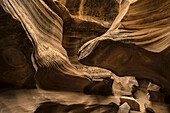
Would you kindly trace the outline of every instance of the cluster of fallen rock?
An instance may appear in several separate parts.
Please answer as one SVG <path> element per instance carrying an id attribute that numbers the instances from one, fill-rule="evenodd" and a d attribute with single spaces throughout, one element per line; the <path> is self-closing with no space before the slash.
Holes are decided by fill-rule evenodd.
<path id="1" fill-rule="evenodd" d="M 119 89 L 121 92 L 124 91 L 125 91 L 124 94 L 122 93 L 117 93 L 117 94 L 126 95 L 128 96 L 124 97 L 122 102 L 124 103 L 124 104 L 120 105 L 122 106 L 121 108 L 127 110 L 127 108 L 131 109 L 132 110 L 136 110 L 131 113 L 134 113 L 142 112 L 151 113 L 160 113 L 158 112 L 164 113 L 168 113 L 169 111 L 169 105 L 164 103 L 164 95 L 160 90 L 160 86 L 157 85 L 150 82 L 146 80 L 139 80 L 139 86 L 136 86 L 134 83 L 135 88 L 137 88 L 134 92 L 128 91 L 132 93 L 131 95 L 127 95 L 127 92 L 126 88 L 128 85 L 129 87 L 131 83 L 129 82 L 128 84 L 124 83 L 120 83 L 122 87 L 121 86 L 121 90 Z M 126 113 L 124 110 L 123 112 L 119 112 L 122 113 Z M 130 107 L 128 107 L 128 103 L 129 104 Z M 126 87 L 123 87 L 124 84 Z M 133 80 L 133 76 L 131 79 Z M 119 99 L 122 100 L 122 98 Z M 114 92 L 114 87 L 113 90 Z M 123 102 L 128 102 L 126 103 Z M 129 112 L 128 110 L 127 113 Z M 120 109 L 120 107 L 118 108 Z"/>
<path id="2" fill-rule="evenodd" d="M 112 85 L 112 94 L 106 96 L 102 96 L 102 94 L 86 94 L 74 92 L 56 91 L 47 91 L 39 89 L 29 89 L 31 90 L 21 89 L 17 90 L 11 89 L 10 90 L 1 92 L 0 97 L 0 113 L 6 113 L 11 111 L 19 113 L 40 113 L 45 112 L 50 113 L 54 112 L 55 113 L 107 113 L 169 113 L 169 106 L 170 104 L 164 101 L 164 94 L 160 90 L 160 86 L 157 85 L 147 80 L 137 80 L 133 77 L 117 77 L 116 75 L 112 75 L 113 84 Z M 107 74 L 110 72 L 106 71 L 104 72 Z M 102 79 L 104 78 L 100 78 L 100 80 Z M 98 79 L 99 81 L 99 74 Z"/>
<path id="3" fill-rule="evenodd" d="M 142 112 L 151 113 L 168 113 L 169 111 L 170 103 L 169 105 L 168 97 L 169 96 L 165 95 L 160 86 L 155 84 L 148 80 L 144 79 L 140 79 L 136 80 L 136 78 L 131 76 L 123 77 L 119 77 L 114 74 L 112 74 L 111 77 L 112 81 L 113 79 L 112 90 L 112 94 L 116 97 L 120 97 L 120 104 L 119 108 L 118 113 L 138 113 L 139 112 L 144 113 Z M 107 74 L 111 74 L 109 71 L 103 70 L 107 76 Z M 100 69 L 95 69 L 96 71 L 101 69 L 99 68 Z M 102 76 L 102 73 L 98 75 Z M 87 69 L 90 70 L 90 69 L 91 68 Z M 96 76 L 95 74 L 94 76 Z M 99 80 L 99 77 L 98 78 Z"/>

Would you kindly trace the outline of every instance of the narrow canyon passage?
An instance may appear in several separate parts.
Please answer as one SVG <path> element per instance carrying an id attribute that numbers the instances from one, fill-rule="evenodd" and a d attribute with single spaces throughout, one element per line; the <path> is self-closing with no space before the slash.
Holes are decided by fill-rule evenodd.
<path id="1" fill-rule="evenodd" d="M 0 0 L 0 78 L 0 113 L 82 113 L 169 113 L 170 81 L 170 58 L 169 46 L 170 42 L 169 27 L 170 22 L 169 19 L 169 8 L 170 2 L 166 0 L 113 0 L 54 0 L 56 1 L 48 0 Z"/>

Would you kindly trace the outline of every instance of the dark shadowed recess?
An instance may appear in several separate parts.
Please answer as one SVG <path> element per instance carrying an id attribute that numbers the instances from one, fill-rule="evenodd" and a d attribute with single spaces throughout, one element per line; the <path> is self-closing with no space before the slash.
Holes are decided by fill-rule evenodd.
<path id="1" fill-rule="evenodd" d="M 0 85 L 1 83 L 3 87 L 0 88 L 4 88 L 6 87 L 25 88 L 34 88 L 35 86 L 35 82 L 33 77 L 35 72 L 35 71 L 32 65 L 31 58 L 31 54 L 33 50 L 33 49 L 32 45 L 19 21 L 14 20 L 11 16 L 11 15 L 7 13 L 0 7 Z"/>

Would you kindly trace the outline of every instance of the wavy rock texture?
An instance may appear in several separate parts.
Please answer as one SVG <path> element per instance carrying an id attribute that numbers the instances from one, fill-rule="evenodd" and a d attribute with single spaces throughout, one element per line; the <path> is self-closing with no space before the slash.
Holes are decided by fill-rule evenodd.
<path id="1" fill-rule="evenodd" d="M 20 21 L 27 34 L 33 45 L 34 49 L 33 57 L 35 57 L 35 60 L 33 60 L 33 64 L 36 70 L 37 71 L 35 76 L 36 80 L 40 87 L 47 89 L 65 89 L 78 91 L 82 91 L 85 86 L 90 83 L 90 76 L 88 73 L 77 70 L 70 62 L 68 58 L 67 53 L 63 47 L 62 46 L 63 21 L 62 19 L 63 19 L 67 18 L 65 7 L 58 3 L 58 5 L 57 5 L 53 2 L 49 0 L 41 1 L 29 1 L 25 0 L 19 1 L 12 0 L 8 1 L 4 0 L 5 1 L 1 1 L 1 3 L 4 9 L 9 13 L 16 19 Z M 73 81 L 75 80 L 72 85 L 68 89 L 68 83 L 69 81 Z M 64 79 L 65 83 L 62 83 Z M 62 16 L 65 14 L 66 16 Z M 58 78 L 57 80 L 55 79 Z"/>
<path id="2" fill-rule="evenodd" d="M 163 112 L 168 113 L 168 105 L 157 102 L 149 101 L 153 104 L 150 106 L 146 106 L 148 92 L 147 90 L 148 84 L 145 84 L 145 88 L 142 88 L 140 82 L 136 90 L 132 92 L 132 85 L 136 85 L 140 78 L 146 78 L 159 84 L 164 88 L 169 90 L 169 56 L 169 32 L 168 11 L 169 1 L 161 0 L 150 1 L 142 0 L 136 1 L 126 0 L 122 1 L 106 0 L 101 1 L 95 0 L 58 0 L 66 6 L 59 3 L 48 0 L 0 0 L 2 6 L 5 11 L 11 14 L 15 19 L 20 21 L 20 23 L 11 19 L 3 15 L 3 20 L 0 24 L 7 25 L 6 18 L 9 23 L 1 33 L 3 37 L 0 40 L 1 46 L 0 57 L 3 62 L 0 68 L 0 72 L 11 72 L 0 76 L 0 80 L 6 83 L 11 84 L 18 88 L 35 87 L 34 75 L 39 87 L 48 90 L 59 90 L 54 92 L 48 91 L 43 91 L 38 89 L 32 90 L 14 90 L 5 92 L 1 90 L 0 99 L 0 109 L 2 113 L 12 112 L 20 113 L 65 112 L 82 113 L 117 112 L 119 107 L 123 102 L 127 102 L 131 108 L 142 112 L 150 110 L 158 113 Z M 101 70 L 100 68 L 84 66 L 79 64 L 70 64 L 78 62 L 77 52 L 81 45 L 80 58 L 82 63 L 92 66 L 99 66 L 110 70 L 120 76 L 133 75 L 138 79 L 134 79 L 134 83 L 127 82 L 122 82 L 122 87 L 113 85 L 116 89 L 111 88 L 113 82 L 119 82 L 122 78 L 117 79 L 111 72 Z M 86 93 L 90 93 L 106 95 L 110 95 L 117 90 L 124 91 L 128 92 L 119 95 L 127 95 L 132 97 L 122 97 L 125 99 L 121 103 L 117 96 L 108 96 L 86 95 L 81 93 L 69 92 L 64 92 L 60 90 L 69 91 L 83 91 Z M 27 35 L 19 25 L 21 23 Z M 33 45 L 28 41 L 28 36 Z M 92 77 L 93 82 L 89 81 Z M 16 37 L 19 37 L 18 43 Z M 34 52 L 32 53 L 32 45 Z M 10 70 L 2 70 L 7 68 Z M 159 89 L 158 93 L 162 93 Z M 10 32 L 5 35 L 7 31 Z M 137 110 L 135 106 L 137 104 Z M 34 70 L 32 65 L 34 65 Z"/>
<path id="3" fill-rule="evenodd" d="M 70 1 L 65 1 L 65 5 L 69 10 L 72 15 L 73 18 L 70 20 L 65 21 L 64 26 L 63 46 L 67 51 L 70 58 L 71 56 L 71 61 L 72 59 L 76 60 L 78 50 L 82 45 L 88 41 L 97 37 L 100 36 L 106 32 L 114 18 L 115 18 L 117 14 L 117 10 L 118 4 L 113 0 L 107 0 L 100 2 L 96 0 L 97 1 L 83 0 L 68 0 Z M 112 11 L 112 13 L 108 13 L 108 10 Z"/>
<path id="4" fill-rule="evenodd" d="M 70 15 L 68 10 L 61 4 L 57 2 L 54 2 L 50 0 L 38 1 L 32 1 L 28 3 L 28 1 L 14 1 L 16 0 L 9 1 L 1 0 L 1 4 L 6 12 L 10 13 L 14 18 L 20 21 L 34 47 L 34 51 L 32 55 L 32 60 L 34 67 L 36 71 L 35 78 L 40 87 L 46 89 L 69 90 L 82 91 L 84 87 L 91 83 L 89 79 L 93 78 L 87 73 L 82 71 L 77 70 L 70 62 L 68 58 L 69 55 L 72 62 L 77 62 L 78 59 L 76 54 L 80 46 L 81 46 L 86 42 L 104 33 L 108 28 L 103 25 L 100 22 L 107 18 L 102 14 L 107 11 L 99 14 L 97 20 L 87 20 L 90 18 L 84 17 L 77 17 Z M 81 9 L 86 13 L 90 12 L 89 14 L 92 18 L 93 13 L 88 10 Z M 75 81 L 73 85 L 71 85 L 69 89 L 67 84 L 71 81 Z M 110 8 L 114 11 L 115 1 L 111 1 L 114 6 Z M 85 7 L 80 1 L 80 7 Z M 112 13 L 109 17 L 115 16 L 115 12 L 112 16 Z M 64 39 L 62 34 L 64 29 Z M 66 2 L 63 1 L 63 3 L 71 4 Z M 106 3 L 103 8 L 107 6 Z M 64 28 L 63 27 L 63 20 L 64 22 Z M 69 53 L 67 57 L 67 52 Z M 64 80 L 66 82 L 61 82 Z M 79 13 L 81 8 L 78 11 Z M 78 84 L 81 82 L 81 85 Z M 65 48 L 67 51 L 66 53 Z M 92 7 L 88 8 L 89 9 Z"/>
<path id="5" fill-rule="evenodd" d="M 119 9 L 119 13 L 115 19 L 112 25 L 106 33 L 101 36 L 89 41 L 82 46 L 79 51 L 79 58 L 81 62 L 87 65 L 97 66 L 106 68 L 119 75 L 123 76 L 128 75 L 132 75 L 138 78 L 147 78 L 159 84 L 162 84 L 163 87 L 169 90 L 169 84 L 170 79 L 169 74 L 169 61 L 169 46 L 170 42 L 169 27 L 170 22 L 169 21 L 169 1 L 164 0 L 148 1 L 143 0 L 136 1 L 132 1 L 124 0 L 123 2 L 119 1 L 120 6 Z M 156 51 L 158 53 L 152 53 Z"/>
<path id="6" fill-rule="evenodd" d="M 170 42 L 169 37 L 169 26 L 170 22 L 168 21 L 169 19 L 169 1 L 163 0 L 157 0 L 153 2 L 152 0 L 148 1 L 149 0 L 144 1 L 140 0 L 133 1 L 135 0 L 124 0 L 123 2 L 119 1 L 120 6 L 119 7 L 119 13 L 112 24 L 112 25 L 106 33 L 100 37 L 96 38 L 96 42 L 98 40 L 104 40 L 109 38 L 113 40 L 113 41 L 117 41 L 130 44 L 134 44 L 147 50 L 153 52 L 160 52 L 164 50 L 169 47 Z"/>

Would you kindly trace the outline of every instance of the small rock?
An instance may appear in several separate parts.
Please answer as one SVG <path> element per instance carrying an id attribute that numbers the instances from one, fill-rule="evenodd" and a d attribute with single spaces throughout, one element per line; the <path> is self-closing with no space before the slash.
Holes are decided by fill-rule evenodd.
<path id="1" fill-rule="evenodd" d="M 115 96 L 131 96 L 132 94 L 133 91 L 134 93 L 134 89 L 139 86 L 137 80 L 136 81 L 135 77 L 117 77 L 115 74 L 114 81 L 114 82 L 112 86 L 112 89 Z"/>
<path id="2" fill-rule="evenodd" d="M 148 86 L 147 90 L 149 94 L 148 98 L 150 101 L 163 102 L 164 101 L 164 97 L 163 93 L 160 92 L 160 86 L 157 85 L 150 82 Z"/>
<path id="3" fill-rule="evenodd" d="M 160 86 L 157 85 L 150 82 L 147 89 L 149 91 L 159 91 L 160 90 Z"/>
<path id="4" fill-rule="evenodd" d="M 144 104 L 146 113 L 155 113 L 153 109 L 151 108 L 153 107 L 151 103 L 152 102 L 147 102 Z"/>
<path id="5" fill-rule="evenodd" d="M 120 99 L 121 103 L 127 102 L 132 110 L 139 111 L 140 111 L 140 107 L 138 102 L 136 102 L 138 101 L 133 98 L 129 97 L 121 97 Z"/>
<path id="6" fill-rule="evenodd" d="M 133 97 L 137 100 L 140 105 L 140 110 L 142 113 L 145 112 L 145 108 L 144 105 L 148 100 L 149 102 L 148 97 L 148 93 L 147 88 L 149 84 L 149 81 L 145 79 L 138 79 L 139 86 L 137 90 L 133 95 Z"/>
<path id="7" fill-rule="evenodd" d="M 130 109 L 130 107 L 126 101 L 125 103 L 120 106 L 118 112 L 116 113 L 129 113 Z"/>

